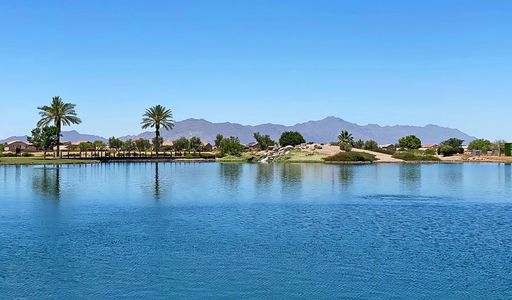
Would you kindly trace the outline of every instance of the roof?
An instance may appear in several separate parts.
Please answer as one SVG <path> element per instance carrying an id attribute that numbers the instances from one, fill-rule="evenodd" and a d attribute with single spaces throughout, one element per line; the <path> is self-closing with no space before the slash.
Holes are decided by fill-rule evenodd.
<path id="1" fill-rule="evenodd" d="M 14 141 L 7 142 L 6 145 L 10 145 L 16 143 L 22 143 L 28 145 L 32 145 L 31 143 L 23 141 L 18 140 L 14 140 Z"/>
<path id="2" fill-rule="evenodd" d="M 395 145 L 393 144 L 380 144 L 382 145 L 377 145 L 381 148 L 385 148 L 390 147 Z"/>

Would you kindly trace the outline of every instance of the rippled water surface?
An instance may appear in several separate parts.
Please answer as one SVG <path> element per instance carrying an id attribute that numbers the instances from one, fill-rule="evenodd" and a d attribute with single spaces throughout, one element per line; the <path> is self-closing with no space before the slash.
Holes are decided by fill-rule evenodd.
<path id="1" fill-rule="evenodd" d="M 321 299 L 325 298 L 480 299 L 512 299 L 512 169 L 510 165 L 484 164 L 426 165 L 400 164 L 353 166 L 302 164 L 274 165 L 248 164 L 162 164 L 106 164 L 51 167 L 0 167 L 0 298 L 72 299 L 91 298 L 294 298 Z"/>

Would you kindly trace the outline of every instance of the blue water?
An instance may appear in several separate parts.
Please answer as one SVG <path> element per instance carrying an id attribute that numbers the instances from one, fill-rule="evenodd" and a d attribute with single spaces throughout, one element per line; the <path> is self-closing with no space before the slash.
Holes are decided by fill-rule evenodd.
<path id="1" fill-rule="evenodd" d="M 158 164 L 106 164 L 51 167 L 0 167 L 0 298 L 68 299 L 143 298 L 242 298 L 369 299 L 512 299 L 512 166 L 496 164 L 436 164 L 432 165 L 392 164 L 353 166 L 302 164 L 275 165 L 162 163 Z"/>

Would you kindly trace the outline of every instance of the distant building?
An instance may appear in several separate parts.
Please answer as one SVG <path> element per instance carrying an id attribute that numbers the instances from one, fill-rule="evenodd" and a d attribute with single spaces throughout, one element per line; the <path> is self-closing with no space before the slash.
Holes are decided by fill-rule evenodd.
<path id="1" fill-rule="evenodd" d="M 213 145 L 209 143 L 208 143 L 204 145 L 203 144 L 203 149 L 205 152 L 209 152 L 213 151 Z"/>
<path id="2" fill-rule="evenodd" d="M 379 148 L 392 151 L 396 150 L 396 148 L 395 144 L 382 144 L 377 146 L 379 147 Z"/>
<path id="3" fill-rule="evenodd" d="M 12 141 L 4 144 L 5 151 L 16 152 L 36 152 L 37 148 L 32 144 L 28 142 L 20 141 Z"/>
<path id="4" fill-rule="evenodd" d="M 427 149 L 436 149 L 440 146 L 436 144 L 425 144 L 420 148 Z"/>
<path id="5" fill-rule="evenodd" d="M 250 143 L 246 145 L 245 146 L 245 151 L 259 151 L 261 150 L 261 146 L 256 142 L 251 142 L 253 143 Z"/>

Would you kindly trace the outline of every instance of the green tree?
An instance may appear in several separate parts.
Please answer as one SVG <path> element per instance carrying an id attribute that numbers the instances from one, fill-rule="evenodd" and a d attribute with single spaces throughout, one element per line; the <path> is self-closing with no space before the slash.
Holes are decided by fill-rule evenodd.
<path id="1" fill-rule="evenodd" d="M 151 143 L 150 141 L 146 139 L 141 138 L 135 141 L 135 145 L 136 149 L 140 152 L 144 152 L 150 150 L 151 148 Z"/>
<path id="2" fill-rule="evenodd" d="M 0 153 L 5 151 L 5 148 L 3 144 L 0 144 Z"/>
<path id="3" fill-rule="evenodd" d="M 94 145 L 90 142 L 86 141 L 88 142 L 81 142 L 79 145 L 79 147 L 80 151 L 84 152 L 94 150 Z"/>
<path id="4" fill-rule="evenodd" d="M 464 141 L 460 139 L 455 138 L 451 138 L 442 142 L 441 142 L 438 148 L 438 154 L 440 154 L 444 156 L 451 156 L 458 153 L 463 153 L 464 149 L 463 151 L 462 145 Z"/>
<path id="5" fill-rule="evenodd" d="M 108 141 L 108 145 L 110 149 L 119 150 L 123 147 L 123 141 L 117 138 L 113 137 L 110 137 Z"/>
<path id="6" fill-rule="evenodd" d="M 400 148 L 404 150 L 416 150 L 420 148 L 421 148 L 421 140 L 417 137 L 414 135 L 408 135 L 399 139 L 398 145 L 399 147 Z"/>
<path id="7" fill-rule="evenodd" d="M 229 155 L 240 156 L 244 148 L 243 145 L 241 145 L 238 137 L 230 136 L 229 138 L 225 138 L 223 139 L 219 148 L 221 155 Z"/>
<path id="8" fill-rule="evenodd" d="M 175 150 L 180 152 L 182 151 L 189 150 L 190 148 L 190 143 L 188 139 L 184 137 L 181 137 L 179 138 L 173 142 Z"/>
<path id="9" fill-rule="evenodd" d="M 476 139 L 469 144 L 468 147 L 469 150 L 480 150 L 483 152 L 485 152 L 490 151 L 494 149 L 492 142 L 488 140 L 484 139 Z"/>
<path id="10" fill-rule="evenodd" d="M 364 148 L 365 142 L 361 139 L 359 139 L 353 143 L 353 147 L 356 148 L 360 149 Z"/>
<path id="11" fill-rule="evenodd" d="M 263 150 L 267 150 L 269 146 L 271 146 L 275 145 L 275 141 L 271 139 L 272 138 L 268 135 L 262 135 L 258 132 L 254 132 L 254 137 L 257 142 L 261 148 Z"/>
<path id="12" fill-rule="evenodd" d="M 93 144 L 94 149 L 99 151 L 101 150 L 105 150 L 107 146 L 104 141 L 96 140 L 98 141 L 94 141 Z"/>
<path id="13" fill-rule="evenodd" d="M 293 131 L 287 131 L 282 133 L 278 143 L 282 146 L 287 146 L 289 145 L 294 146 L 305 143 L 305 139 L 303 137 L 299 132 Z"/>
<path id="14" fill-rule="evenodd" d="M 438 149 L 438 154 L 445 156 L 451 156 L 456 154 L 459 153 L 459 148 L 446 144 L 447 145 L 441 145 Z"/>
<path id="15" fill-rule="evenodd" d="M 38 107 L 41 118 L 37 124 L 38 127 L 44 127 L 48 126 L 53 123 L 57 130 L 58 136 L 56 157 L 60 157 L 60 142 L 61 132 L 62 126 L 68 126 L 72 124 L 80 124 L 81 122 L 80 118 L 78 118 L 75 109 L 76 105 L 69 103 L 64 103 L 62 99 L 58 96 L 52 98 L 51 105 L 47 106 Z"/>
<path id="16" fill-rule="evenodd" d="M 338 136 L 338 142 L 340 149 L 345 151 L 347 152 L 351 151 L 354 140 L 352 134 L 345 130 L 343 130 Z"/>
<path id="17" fill-rule="evenodd" d="M 218 134 L 217 133 L 215 140 L 215 145 L 216 147 L 220 147 L 222 141 L 224 137 L 222 136 L 224 135 Z"/>
<path id="18" fill-rule="evenodd" d="M 373 140 L 369 140 L 364 143 L 363 149 L 373 151 L 379 150 L 379 147 L 377 142 Z"/>
<path id="19" fill-rule="evenodd" d="M 131 151 L 135 151 L 137 149 L 134 141 L 130 139 L 123 142 L 120 148 L 121 150 L 130 152 Z"/>
<path id="20" fill-rule="evenodd" d="M 28 137 L 28 141 L 33 144 L 37 148 L 43 150 L 43 156 L 46 160 L 46 155 L 49 150 L 54 148 L 58 143 L 59 138 L 58 137 L 58 130 L 56 126 L 46 126 L 42 128 L 38 127 L 32 130 L 32 136 Z"/>
<path id="21" fill-rule="evenodd" d="M 191 137 L 189 141 L 190 149 L 194 151 L 201 151 L 203 147 L 203 145 L 199 137 L 194 137 L 196 136 L 192 137 Z"/>
<path id="22" fill-rule="evenodd" d="M 142 120 L 141 125 L 143 129 L 151 128 L 155 128 L 155 142 L 154 146 L 157 157 L 161 143 L 160 134 L 160 128 L 171 130 L 174 126 L 174 122 L 173 118 L 172 111 L 161 105 L 157 105 L 147 109 L 144 115 Z"/>

